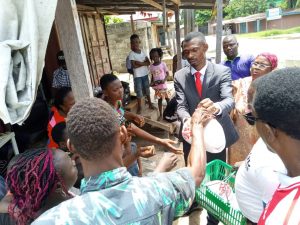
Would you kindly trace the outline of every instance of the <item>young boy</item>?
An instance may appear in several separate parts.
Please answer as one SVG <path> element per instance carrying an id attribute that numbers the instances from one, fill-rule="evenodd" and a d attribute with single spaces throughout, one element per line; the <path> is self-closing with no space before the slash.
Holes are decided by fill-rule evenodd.
<path id="1" fill-rule="evenodd" d="M 130 36 L 131 48 L 132 50 L 129 55 L 129 60 L 131 61 L 133 69 L 134 79 L 134 88 L 137 95 L 138 107 L 137 112 L 138 114 L 142 111 L 141 102 L 143 96 L 146 95 L 150 109 L 154 109 L 154 108 L 151 102 L 150 93 L 150 89 L 149 80 L 148 76 L 149 72 L 148 66 L 150 65 L 150 62 L 148 58 L 144 52 L 140 50 L 140 40 L 138 35 L 134 34 Z"/>
<path id="2" fill-rule="evenodd" d="M 58 145 L 58 148 L 64 151 L 68 151 L 67 146 L 67 140 L 66 127 L 66 123 L 64 122 L 59 122 L 61 123 L 57 123 L 53 128 L 51 132 L 52 134 L 52 138 L 54 142 Z"/>
<path id="3" fill-rule="evenodd" d="M 172 224 L 173 220 L 181 216 L 187 212 L 195 196 L 195 187 L 200 185 L 205 176 L 206 154 L 203 141 L 203 135 L 204 125 L 209 118 L 207 114 L 197 109 L 192 118 L 193 141 L 190 154 L 188 167 L 182 168 L 173 172 L 165 173 L 155 173 L 151 176 L 140 178 L 131 176 L 124 167 L 122 157 L 123 153 L 122 146 L 127 138 L 127 133 L 124 126 L 120 126 L 113 109 L 108 103 L 96 98 L 88 98 L 81 101 L 77 101 L 68 114 L 67 129 L 69 138 L 68 145 L 69 150 L 79 156 L 83 166 L 85 176 L 81 184 L 81 195 L 64 202 L 42 214 L 32 225 L 71 224 Z"/>

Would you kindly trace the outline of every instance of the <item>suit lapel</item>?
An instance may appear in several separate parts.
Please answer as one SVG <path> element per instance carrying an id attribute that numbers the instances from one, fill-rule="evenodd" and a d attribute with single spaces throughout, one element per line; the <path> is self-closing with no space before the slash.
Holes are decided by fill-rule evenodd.
<path id="1" fill-rule="evenodd" d="M 191 73 L 191 67 L 188 67 L 189 72 L 187 74 L 187 78 L 186 78 L 188 86 L 188 91 L 189 89 L 192 95 L 193 96 L 197 97 L 197 101 L 199 102 L 200 101 L 200 97 L 197 91 L 195 83 L 195 79 L 193 75 Z"/>
<path id="2" fill-rule="evenodd" d="M 206 98 L 207 89 L 208 89 L 210 81 L 213 75 L 214 71 L 213 66 L 211 62 L 207 61 L 207 67 L 206 71 L 202 85 L 202 99 Z"/>

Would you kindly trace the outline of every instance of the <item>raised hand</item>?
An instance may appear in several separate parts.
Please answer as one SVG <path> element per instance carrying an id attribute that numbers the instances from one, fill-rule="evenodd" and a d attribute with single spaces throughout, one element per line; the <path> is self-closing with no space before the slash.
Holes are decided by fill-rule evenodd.
<path id="1" fill-rule="evenodd" d="M 145 158 L 148 158 L 154 156 L 156 154 L 155 147 L 153 146 L 147 146 L 143 147 L 139 147 L 138 149 L 138 153 L 137 151 L 138 156 Z"/>
<path id="2" fill-rule="evenodd" d="M 177 155 L 173 153 L 164 153 L 163 157 L 162 158 L 159 162 L 158 166 L 156 167 L 155 172 L 167 172 L 174 168 L 177 164 L 178 160 L 179 160 Z"/>
<path id="3" fill-rule="evenodd" d="M 207 98 L 203 99 L 198 105 L 197 108 L 204 110 L 213 115 L 218 113 L 220 109 L 216 107 L 214 103 L 211 99 Z"/>
<path id="4" fill-rule="evenodd" d="M 135 115 L 135 118 L 134 116 L 133 120 L 139 127 L 143 127 L 145 125 L 145 121 L 143 116 L 137 115 Z"/>
<path id="5" fill-rule="evenodd" d="M 213 118 L 214 118 L 214 116 L 205 110 L 199 109 L 200 108 L 196 109 L 193 115 L 192 114 L 191 123 L 192 129 L 191 129 L 193 132 L 194 125 L 201 125 L 203 128 L 209 120 Z"/>
<path id="6" fill-rule="evenodd" d="M 167 148 L 168 148 L 169 151 L 174 153 L 177 154 L 183 154 L 183 153 L 182 149 L 176 147 L 173 145 L 177 144 L 177 142 L 169 139 L 161 139 L 161 144 Z"/>

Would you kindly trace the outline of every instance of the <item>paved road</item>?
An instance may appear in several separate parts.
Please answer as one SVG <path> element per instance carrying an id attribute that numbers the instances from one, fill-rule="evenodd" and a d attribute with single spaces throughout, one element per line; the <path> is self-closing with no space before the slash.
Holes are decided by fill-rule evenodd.
<path id="1" fill-rule="evenodd" d="M 283 35 L 271 38 L 252 39 L 248 38 L 238 38 L 239 46 L 239 53 L 248 53 L 252 54 L 257 55 L 262 52 L 270 52 L 276 54 L 279 59 L 279 67 L 290 66 L 300 66 L 300 34 Z M 215 57 L 215 46 L 216 40 L 215 36 L 207 36 L 207 41 L 209 45 L 208 56 L 211 57 Z M 224 54 L 221 56 L 224 57 Z"/>

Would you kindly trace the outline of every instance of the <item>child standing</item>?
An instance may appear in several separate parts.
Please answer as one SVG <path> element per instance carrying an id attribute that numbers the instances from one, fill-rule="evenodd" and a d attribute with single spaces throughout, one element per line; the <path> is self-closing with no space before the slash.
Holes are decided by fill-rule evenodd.
<path id="1" fill-rule="evenodd" d="M 165 63 L 161 61 L 163 54 L 162 49 L 160 48 L 152 48 L 150 52 L 150 58 L 153 63 L 150 65 L 151 81 L 151 85 L 155 91 L 155 96 L 158 100 L 158 104 L 160 115 L 159 119 L 163 118 L 162 117 L 162 101 L 164 98 L 168 104 L 171 95 L 167 88 L 166 80 L 169 75 L 169 73 L 167 67 Z"/>
<path id="2" fill-rule="evenodd" d="M 141 100 L 144 95 L 146 95 L 150 109 L 154 109 L 154 108 L 151 102 L 150 95 L 150 90 L 148 74 L 149 74 L 148 66 L 150 65 L 150 62 L 148 58 L 144 52 L 140 50 L 140 40 L 138 35 L 134 34 L 130 36 L 131 48 L 132 50 L 129 55 L 129 60 L 131 61 L 133 69 L 134 79 L 134 88 L 137 95 L 138 105 L 137 113 L 140 114 L 142 109 L 141 104 Z"/>

